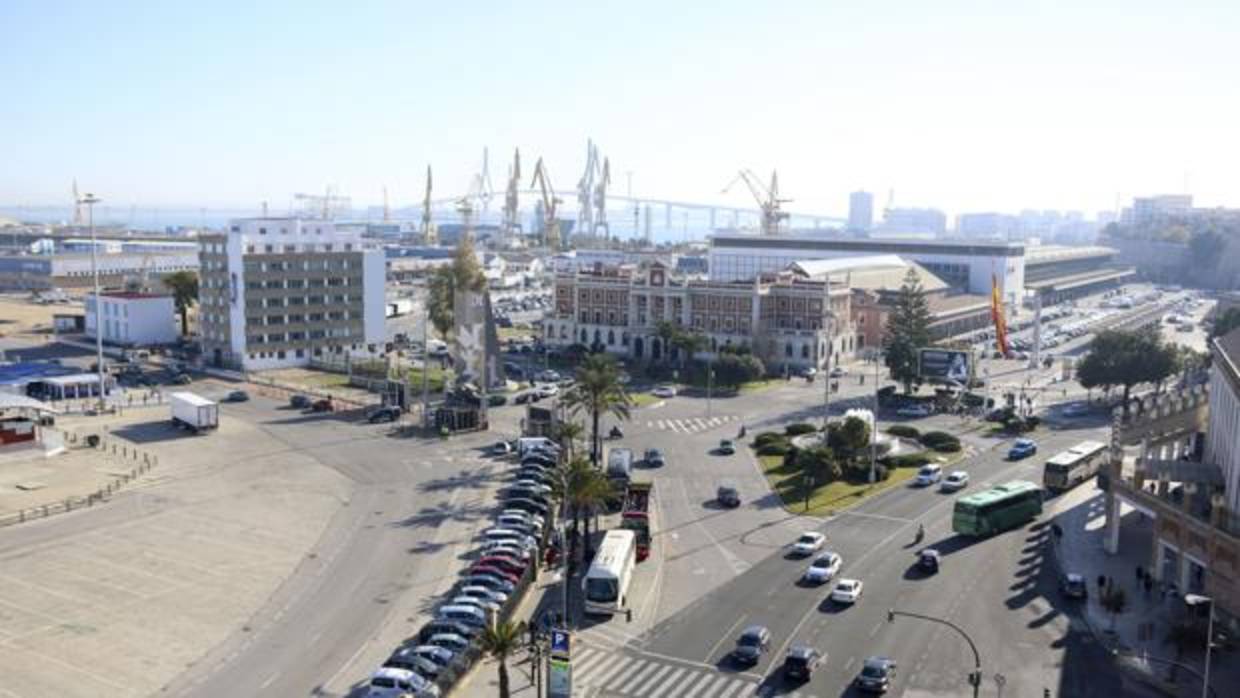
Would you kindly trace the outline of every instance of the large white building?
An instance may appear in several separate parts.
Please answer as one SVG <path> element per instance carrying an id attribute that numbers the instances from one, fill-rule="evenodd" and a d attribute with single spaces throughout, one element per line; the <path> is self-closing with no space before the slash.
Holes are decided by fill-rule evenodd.
<path id="1" fill-rule="evenodd" d="M 856 231 L 869 231 L 873 224 L 873 194 L 865 191 L 857 191 L 849 195 L 849 208 L 848 229 Z"/>
<path id="2" fill-rule="evenodd" d="M 199 320 L 204 359 L 208 364 L 255 370 L 305 365 L 315 356 L 379 350 L 385 339 L 385 257 L 382 250 L 355 230 L 340 231 L 329 221 L 289 218 L 253 218 L 232 221 L 226 233 L 200 236 L 201 282 Z"/>
<path id="3" fill-rule="evenodd" d="M 798 261 L 892 254 L 914 261 L 953 287 L 972 294 L 990 294 L 992 277 L 997 281 L 1005 303 L 1016 304 L 1024 297 L 1025 249 L 1023 245 L 1000 242 L 992 243 L 970 243 L 911 240 L 882 240 L 811 236 L 766 236 L 731 234 L 712 236 L 709 266 L 711 279 L 721 281 L 749 280 L 759 274 L 779 271 Z"/>
<path id="4" fill-rule="evenodd" d="M 85 300 L 85 332 L 92 337 L 96 336 L 97 327 L 102 327 L 102 339 L 107 343 L 129 346 L 142 346 L 171 344 L 177 340 L 177 324 L 174 300 L 171 295 L 135 292 L 103 292 L 97 304 L 94 294 L 88 295 Z M 97 312 L 97 306 L 102 312 Z"/>
<path id="5" fill-rule="evenodd" d="M 1210 410 L 1206 444 L 1206 462 L 1217 464 L 1223 475 L 1227 509 L 1232 512 L 1240 512 L 1240 328 L 1213 341 L 1211 349 L 1213 356 L 1210 381 Z"/>

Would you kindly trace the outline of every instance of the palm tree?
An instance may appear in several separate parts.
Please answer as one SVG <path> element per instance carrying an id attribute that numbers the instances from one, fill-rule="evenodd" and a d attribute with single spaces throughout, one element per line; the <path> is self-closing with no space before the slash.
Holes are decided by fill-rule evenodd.
<path id="1" fill-rule="evenodd" d="M 172 293 L 176 309 L 180 315 L 181 321 L 181 332 L 183 336 L 188 334 L 188 320 L 187 315 L 188 311 L 197 301 L 199 293 L 199 279 L 193 272 L 185 271 L 178 271 L 163 277 L 162 282 Z"/>
<path id="2" fill-rule="evenodd" d="M 510 692 L 508 671 L 506 662 L 509 656 L 520 647 L 522 637 L 527 629 L 524 622 L 514 623 L 510 621 L 498 622 L 494 622 L 487 627 L 481 637 L 481 646 L 484 652 L 499 661 L 499 692 L 500 698 L 509 698 Z"/>
<path id="3" fill-rule="evenodd" d="M 603 505 L 612 494 L 613 490 L 611 483 L 602 472 L 585 459 L 579 457 L 571 460 L 564 466 L 561 478 L 552 482 L 552 494 L 567 510 L 567 515 L 572 517 L 574 531 L 581 530 L 588 543 L 590 516 L 595 509 Z"/>
<path id="4" fill-rule="evenodd" d="M 671 348 L 676 342 L 681 333 L 678 327 L 670 321 L 661 320 L 656 323 L 655 333 L 662 341 L 664 359 L 670 362 L 671 354 Z"/>
<path id="5" fill-rule="evenodd" d="M 573 458 L 576 444 L 580 441 L 584 433 L 584 427 L 580 422 L 572 421 L 563 421 L 558 423 L 556 431 L 556 436 L 565 452 L 566 457 L 570 460 Z"/>
<path id="6" fill-rule="evenodd" d="M 619 369 L 613 357 L 605 354 L 592 354 L 587 356 L 577 371 L 575 384 L 564 394 L 563 403 L 573 414 L 587 413 L 591 420 L 591 462 L 597 467 L 601 453 L 600 422 L 603 415 L 609 413 L 623 420 L 629 419 L 632 401 L 621 381 Z"/>

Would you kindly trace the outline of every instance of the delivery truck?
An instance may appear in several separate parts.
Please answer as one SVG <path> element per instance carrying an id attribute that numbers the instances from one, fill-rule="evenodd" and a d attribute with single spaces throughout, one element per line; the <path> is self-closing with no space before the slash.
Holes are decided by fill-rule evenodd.
<path id="1" fill-rule="evenodd" d="M 217 428 L 219 415 L 217 403 L 193 393 L 187 392 L 174 392 L 169 395 L 173 423 L 178 426 L 198 432 Z"/>

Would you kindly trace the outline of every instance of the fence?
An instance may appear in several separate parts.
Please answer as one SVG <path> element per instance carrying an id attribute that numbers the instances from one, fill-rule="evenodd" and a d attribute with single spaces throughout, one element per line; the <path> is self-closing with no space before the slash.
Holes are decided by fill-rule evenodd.
<path id="1" fill-rule="evenodd" d="M 120 397 L 114 393 L 109 396 L 105 403 L 105 411 L 114 411 L 118 409 L 161 405 L 167 403 L 166 397 L 160 389 L 153 389 L 140 392 L 126 391 Z M 54 406 L 63 414 L 90 415 L 98 413 L 98 397 L 92 399 L 50 400 L 44 400 Z"/>
<path id="2" fill-rule="evenodd" d="M 115 457 L 132 466 L 129 471 L 115 477 L 104 486 L 84 496 L 76 496 L 39 506 L 20 510 L 0 516 L 0 527 L 12 525 L 92 506 L 108 499 L 126 485 L 158 465 L 158 457 L 122 440 L 107 438 L 96 434 L 82 435 L 44 428 L 45 440 L 48 435 L 71 447 L 94 448 L 105 454 Z"/>
<path id="3" fill-rule="evenodd" d="M 295 395 L 305 395 L 313 400 L 320 399 L 328 399 L 334 404 L 343 405 L 352 409 L 364 409 L 375 406 L 379 402 L 369 402 L 339 396 L 330 392 L 311 389 L 279 382 L 263 377 L 250 375 L 248 381 L 255 386 L 259 394 L 285 401 Z"/>

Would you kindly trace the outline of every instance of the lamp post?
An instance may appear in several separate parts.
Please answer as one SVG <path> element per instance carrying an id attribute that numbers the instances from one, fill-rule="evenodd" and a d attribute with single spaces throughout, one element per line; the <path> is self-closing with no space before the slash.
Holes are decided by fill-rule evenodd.
<path id="1" fill-rule="evenodd" d="M 98 408 L 101 413 L 105 406 L 105 396 L 106 386 L 104 376 L 103 351 L 103 310 L 101 298 L 101 291 L 97 261 L 97 244 L 96 229 L 93 220 L 93 206 L 103 200 L 91 193 L 87 193 L 84 197 L 78 200 L 78 204 L 86 204 L 88 211 L 88 223 L 91 240 L 91 263 L 96 321 L 95 331 L 96 337 L 96 364 L 99 395 Z"/>
<path id="2" fill-rule="evenodd" d="M 876 466 L 877 454 L 877 440 L 878 418 L 880 406 L 879 403 L 879 366 L 881 362 L 881 352 L 875 352 L 873 356 L 874 364 L 874 378 L 873 382 L 874 396 L 874 406 L 871 430 L 870 465 L 869 476 L 869 483 L 872 484 L 876 482 L 877 478 Z"/>
<path id="3" fill-rule="evenodd" d="M 965 639 L 973 653 L 975 664 L 975 671 L 969 674 L 969 682 L 973 689 L 973 697 L 978 698 L 982 677 L 980 655 L 974 642 L 963 629 L 947 620 L 925 615 L 899 611 L 889 608 L 888 615 L 888 623 L 894 622 L 895 616 L 903 616 L 921 619 L 947 626 L 954 630 Z"/>
<path id="4" fill-rule="evenodd" d="M 1184 595 L 1184 603 L 1192 608 L 1204 604 L 1209 604 L 1209 614 L 1207 628 L 1206 648 L 1202 694 L 1202 698 L 1207 698 L 1209 689 L 1209 681 L 1213 640 L 1214 604 L 1212 597 L 1192 593 Z"/>

